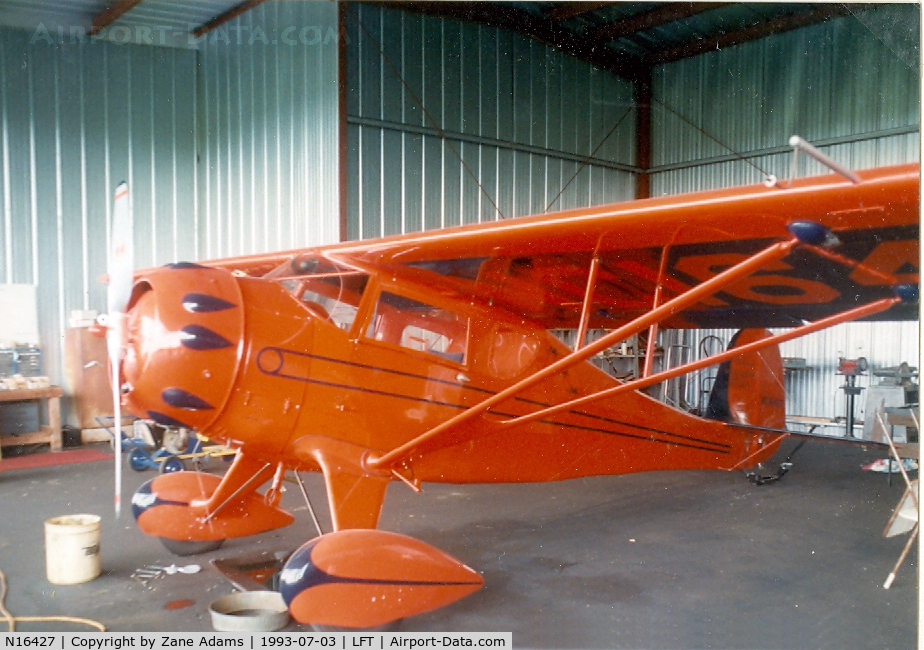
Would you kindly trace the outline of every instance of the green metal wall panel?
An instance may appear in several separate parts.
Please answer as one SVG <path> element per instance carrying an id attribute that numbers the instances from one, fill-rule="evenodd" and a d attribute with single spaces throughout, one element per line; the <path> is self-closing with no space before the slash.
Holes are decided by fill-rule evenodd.
<path id="1" fill-rule="evenodd" d="M 919 160 L 920 147 L 919 6 L 889 4 L 824 23 L 658 67 L 654 77 L 652 194 L 660 195 L 762 182 L 768 173 L 788 178 L 792 156 L 786 144 L 792 134 L 800 135 L 849 168 L 857 169 Z M 782 355 L 805 359 L 810 369 L 787 376 L 787 413 L 834 418 L 845 414 L 843 378 L 835 374 L 839 357 L 866 356 L 875 369 L 902 363 L 919 364 L 919 323 L 850 323 L 783 344 Z M 697 359 L 700 340 L 717 335 L 727 344 L 734 332 L 723 330 L 697 330 L 681 333 Z M 797 173 L 801 176 L 827 172 L 818 162 L 801 155 Z M 688 400 L 696 405 L 700 388 L 697 381 L 690 381 Z M 857 399 L 857 419 L 866 417 L 864 398 Z M 869 386 L 869 377 L 863 377 L 860 385 Z"/>
<path id="2" fill-rule="evenodd" d="M 195 232 L 195 148 L 192 123 L 196 81 L 195 51 L 114 44 L 101 41 L 50 43 L 25 30 L 0 28 L 0 158 L 0 194 L 3 198 L 2 245 L 0 249 L 0 282 L 36 283 L 41 341 L 45 349 L 45 370 L 57 381 L 63 381 L 63 333 L 71 310 L 103 309 L 106 289 L 97 279 L 105 273 L 109 217 L 115 184 L 125 179 L 131 184 L 136 222 L 136 264 L 143 267 L 197 254 L 195 237 L 178 236 L 178 231 Z"/>
<path id="3" fill-rule="evenodd" d="M 36 37 L 34 31 L 0 27 L 0 282 L 36 283 L 41 340 L 45 353 L 45 369 L 55 382 L 63 383 L 63 333 L 71 310 L 105 309 L 105 288 L 98 280 L 105 272 L 113 191 L 122 179 L 130 183 L 135 217 L 135 260 L 138 268 L 175 261 L 283 249 L 335 241 L 339 235 L 337 172 L 337 81 L 336 6 L 330 2 L 269 2 L 201 41 L 201 50 L 146 46 L 88 39 L 59 43 Z"/>
<path id="4" fill-rule="evenodd" d="M 266 2 L 207 35 L 200 52 L 202 76 L 198 110 L 201 172 L 199 207 L 202 217 L 199 226 L 203 254 L 210 258 L 328 243 L 339 239 L 338 179 L 337 10 L 332 2 Z"/>
<path id="5" fill-rule="evenodd" d="M 630 84 L 532 39 L 491 27 L 419 15 L 355 2 L 347 6 L 349 161 L 348 221 L 349 237 L 369 237 L 562 209 L 631 198 L 635 124 Z M 588 165 L 576 175 L 583 161 L 593 155 Z"/>
<path id="6" fill-rule="evenodd" d="M 841 18 L 658 67 L 654 76 L 652 191 L 655 195 L 763 181 L 765 174 L 788 175 L 789 158 L 782 153 L 791 134 L 802 136 L 848 166 L 862 168 L 918 159 L 917 149 L 910 143 L 918 138 L 920 111 L 918 58 L 919 8 L 915 5 L 888 4 Z M 800 174 L 822 173 L 823 168 L 814 161 L 802 160 Z M 753 164 L 734 159 L 741 155 Z"/>

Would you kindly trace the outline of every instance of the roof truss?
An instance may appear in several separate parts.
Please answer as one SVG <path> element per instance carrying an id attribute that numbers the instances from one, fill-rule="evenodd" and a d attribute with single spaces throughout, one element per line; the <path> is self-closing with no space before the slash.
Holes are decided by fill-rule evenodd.
<path id="1" fill-rule="evenodd" d="M 737 45 L 775 34 L 870 9 L 870 4 L 825 3 L 803 4 L 800 11 L 781 3 L 761 5 L 743 26 L 728 30 L 723 27 L 722 12 L 740 12 L 742 4 L 725 2 L 663 2 L 650 9 L 609 18 L 612 6 L 628 7 L 631 3 L 597 2 L 593 1 L 534 3 L 482 2 L 444 2 L 428 0 L 367 0 L 372 3 L 431 16 L 467 21 L 508 29 L 545 42 L 573 56 L 632 81 L 649 79 L 654 66 L 694 56 L 709 51 Z M 712 33 L 705 33 L 684 25 L 683 21 L 708 12 L 717 12 Z M 646 54 L 630 53 L 618 47 L 618 38 L 645 44 Z M 658 32 L 658 28 L 670 28 L 674 39 L 669 41 Z M 522 8 L 523 4 L 537 6 L 535 12 Z"/>

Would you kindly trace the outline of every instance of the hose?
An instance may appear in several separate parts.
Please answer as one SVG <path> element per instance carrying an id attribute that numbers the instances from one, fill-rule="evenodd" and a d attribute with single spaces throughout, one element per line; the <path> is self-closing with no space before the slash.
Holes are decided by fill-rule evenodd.
<path id="1" fill-rule="evenodd" d="M 7 592 L 7 581 L 5 573 L 0 568 L 0 613 L 6 621 L 9 628 L 8 632 L 15 632 L 15 627 L 17 622 L 66 622 L 84 625 L 95 628 L 102 633 L 107 630 L 104 625 L 94 620 L 76 617 L 64 616 L 13 616 L 6 608 L 4 603 Z"/>

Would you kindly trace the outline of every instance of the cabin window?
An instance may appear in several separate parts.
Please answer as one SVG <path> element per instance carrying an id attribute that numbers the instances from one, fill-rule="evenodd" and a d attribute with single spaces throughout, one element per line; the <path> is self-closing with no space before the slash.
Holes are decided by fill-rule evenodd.
<path id="1" fill-rule="evenodd" d="M 429 353 L 459 363 L 464 363 L 467 349 L 469 318 L 446 309 L 385 291 L 380 294 L 373 318 L 369 325 L 367 336 L 376 340 L 414 350 Z"/>
<path id="2" fill-rule="evenodd" d="M 327 260 L 311 257 L 293 259 L 272 273 L 273 277 L 278 277 L 284 286 L 316 316 L 331 323 L 344 330 L 349 330 L 355 321 L 359 303 L 368 282 L 368 275 L 349 269 L 340 268 Z"/>
<path id="3" fill-rule="evenodd" d="M 318 315 L 327 318 L 341 329 L 348 330 L 352 327 L 356 317 L 359 302 L 368 277 L 361 275 L 360 276 L 329 278 L 314 278 L 305 281 L 300 298 L 302 302 Z"/>

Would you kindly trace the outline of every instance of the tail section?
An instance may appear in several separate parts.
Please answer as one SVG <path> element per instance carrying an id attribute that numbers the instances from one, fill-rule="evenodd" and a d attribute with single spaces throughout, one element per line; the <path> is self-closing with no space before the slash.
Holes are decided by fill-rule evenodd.
<path id="1" fill-rule="evenodd" d="M 705 418 L 776 429 L 785 429 L 785 391 L 782 360 L 778 346 L 770 346 L 758 351 L 747 353 L 721 364 L 710 397 Z M 742 329 L 734 336 L 729 347 L 733 348 L 760 340 L 771 335 L 767 329 Z"/>

